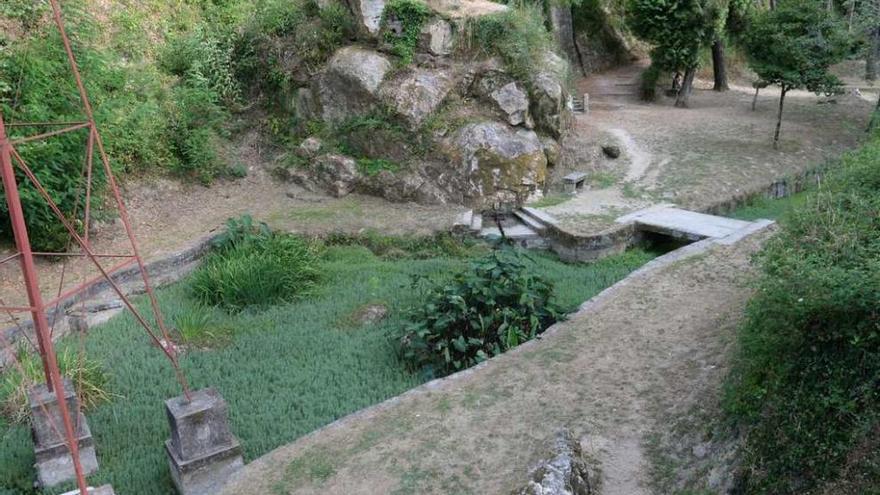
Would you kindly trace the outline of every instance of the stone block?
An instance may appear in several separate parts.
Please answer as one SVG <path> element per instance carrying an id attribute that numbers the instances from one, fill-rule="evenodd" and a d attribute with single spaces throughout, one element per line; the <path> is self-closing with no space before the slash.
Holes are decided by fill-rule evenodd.
<path id="1" fill-rule="evenodd" d="M 40 486 L 49 487 L 75 479 L 75 472 L 71 455 L 65 439 L 65 430 L 61 412 L 55 392 L 50 392 L 44 383 L 32 388 L 28 394 L 32 420 L 32 435 L 34 442 L 37 475 Z M 64 380 L 63 384 L 65 399 L 73 424 L 78 443 L 80 461 L 84 474 L 88 475 L 98 470 L 98 464 L 94 444 L 85 416 L 77 413 L 78 407 L 75 391 L 69 380 Z"/>
<path id="2" fill-rule="evenodd" d="M 88 495 L 116 495 L 111 485 L 105 485 L 96 488 L 92 487 L 87 487 Z M 79 489 L 77 489 L 72 491 L 66 492 L 61 495 L 80 495 Z"/>
<path id="3" fill-rule="evenodd" d="M 166 401 L 166 409 L 171 429 L 171 437 L 166 443 L 166 451 L 168 455 L 172 478 L 179 492 L 183 495 L 210 495 L 218 492 L 232 474 L 243 466 L 240 443 L 234 436 L 229 428 L 226 402 L 215 389 L 210 388 L 192 392 L 191 400 L 187 401 L 184 397 L 177 397 Z"/>

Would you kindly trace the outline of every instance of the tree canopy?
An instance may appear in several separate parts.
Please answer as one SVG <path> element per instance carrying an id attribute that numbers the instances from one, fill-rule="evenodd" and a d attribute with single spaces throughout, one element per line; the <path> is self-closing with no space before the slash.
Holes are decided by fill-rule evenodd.
<path id="1" fill-rule="evenodd" d="M 850 38 L 843 23 L 814 0 L 786 0 L 775 9 L 762 12 L 754 18 L 745 36 L 744 43 L 751 69 L 765 82 L 778 85 L 785 91 L 792 89 L 806 89 L 813 92 L 831 94 L 837 91 L 841 84 L 838 78 L 828 71 L 830 66 L 843 60 L 850 46 Z"/>

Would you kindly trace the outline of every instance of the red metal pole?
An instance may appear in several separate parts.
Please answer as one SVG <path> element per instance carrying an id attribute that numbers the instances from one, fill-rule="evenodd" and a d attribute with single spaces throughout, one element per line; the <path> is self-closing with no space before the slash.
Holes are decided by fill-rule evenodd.
<path id="1" fill-rule="evenodd" d="M 38 282 L 37 273 L 32 252 L 11 158 L 12 148 L 6 132 L 2 114 L 0 114 L 0 171 L 17 248 L 21 254 L 20 260 L 36 333 L 46 376 L 48 389 L 55 392 L 64 425 L 66 439 L 73 463 L 80 494 L 87 494 L 87 486 L 80 461 L 78 443 L 66 400 L 65 393 L 50 333 L 44 305 Z"/>

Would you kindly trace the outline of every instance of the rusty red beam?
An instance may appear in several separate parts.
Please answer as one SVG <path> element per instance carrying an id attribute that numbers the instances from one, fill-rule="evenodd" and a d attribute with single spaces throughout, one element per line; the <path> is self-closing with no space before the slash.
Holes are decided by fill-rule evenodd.
<path id="1" fill-rule="evenodd" d="M 39 134 L 10 141 L 10 145 L 14 146 L 30 142 L 44 139 L 58 135 L 67 133 L 90 127 L 89 121 L 84 123 L 81 123 L 68 127 L 54 131 Z"/>
<path id="2" fill-rule="evenodd" d="M 87 255 L 82 253 L 75 253 L 45 252 L 35 252 L 31 253 L 35 256 L 56 257 L 87 257 Z M 99 258 L 132 258 L 135 257 L 131 254 L 111 254 L 93 253 L 92 256 Z"/>
<path id="3" fill-rule="evenodd" d="M 55 392 L 58 406 L 60 410 L 66 439 L 71 457 L 78 487 L 81 495 L 89 493 L 80 459 L 78 440 L 74 429 L 52 340 L 39 286 L 36 268 L 30 242 L 12 161 L 13 147 L 8 138 L 1 114 L 0 116 L 0 171 L 14 236 L 19 253 L 29 304 L 33 308 L 32 315 L 42 361 L 47 380 L 47 388 Z M 56 0 L 51 0 L 55 8 L 57 6 Z"/>

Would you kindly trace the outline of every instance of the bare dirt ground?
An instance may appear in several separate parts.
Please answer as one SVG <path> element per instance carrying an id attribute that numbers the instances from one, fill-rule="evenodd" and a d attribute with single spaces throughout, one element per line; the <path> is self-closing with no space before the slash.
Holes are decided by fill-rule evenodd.
<path id="1" fill-rule="evenodd" d="M 174 179 L 160 178 L 138 179 L 125 184 L 124 195 L 142 253 L 148 261 L 181 249 L 221 227 L 228 218 L 250 213 L 256 220 L 266 221 L 274 228 L 311 235 L 321 234 L 335 231 L 356 232 L 373 229 L 389 234 L 425 234 L 450 228 L 456 216 L 465 208 L 454 205 L 438 205 L 398 204 L 374 197 L 354 194 L 340 199 L 305 191 L 295 186 L 277 181 L 267 171 L 271 153 L 262 147 L 255 132 L 245 136 L 237 147 L 238 161 L 249 165 L 248 177 L 233 181 L 221 181 L 209 187 L 191 184 L 185 185 Z M 44 298 L 49 299 L 58 293 L 59 283 L 64 273 L 64 288 L 100 275 L 87 260 L 61 262 L 40 258 L 39 267 Z M 118 219 L 112 218 L 100 225 L 92 241 L 95 252 L 112 253 L 129 253 L 127 239 Z M 18 263 L 8 263 L 0 266 L 0 305 L 25 305 L 23 284 Z M 0 328 L 11 326 L 11 317 L 0 314 Z M 13 251 L 8 246 L 0 249 L 0 260 Z M 108 267 L 120 260 L 107 258 L 103 264 Z M 18 319 L 30 319 L 28 314 L 16 314 Z"/>
<path id="2" fill-rule="evenodd" d="M 589 114 L 577 114 L 574 130 L 564 144 L 568 158 L 552 175 L 557 181 L 570 171 L 579 170 L 591 174 L 592 189 L 568 201 L 547 208 L 548 212 L 560 218 L 570 230 L 591 233 L 609 225 L 616 216 L 656 203 L 674 203 L 686 208 L 699 210 L 767 188 L 775 180 L 796 176 L 837 156 L 861 141 L 876 96 L 866 91 L 859 97 L 849 93 L 831 99 L 800 91 L 789 93 L 786 99 L 780 149 L 772 149 L 772 135 L 778 103 L 778 89 L 768 88 L 761 91 L 755 112 L 750 109 L 754 92 L 748 80 L 735 81 L 729 92 L 712 92 L 710 81 L 698 80 L 688 109 L 675 109 L 672 98 L 660 95 L 654 104 L 638 100 L 639 76 L 645 64 L 635 64 L 583 79 L 578 84 L 579 91 L 590 95 Z M 601 145 L 618 145 L 624 152 L 616 161 L 602 155 Z"/>
<path id="3" fill-rule="evenodd" d="M 527 469 L 548 439 L 561 427 L 572 430 L 591 459 L 605 495 L 636 495 L 652 493 L 652 454 L 645 442 L 655 428 L 664 424 L 673 412 L 708 406 L 716 402 L 737 320 L 751 291 L 747 285 L 752 272 L 749 258 L 769 235 L 764 231 L 732 246 L 719 246 L 628 280 L 550 331 L 542 340 L 515 349 L 473 370 L 428 385 L 336 423 L 252 462 L 226 489 L 225 494 L 505 494 L 525 484 Z"/>

